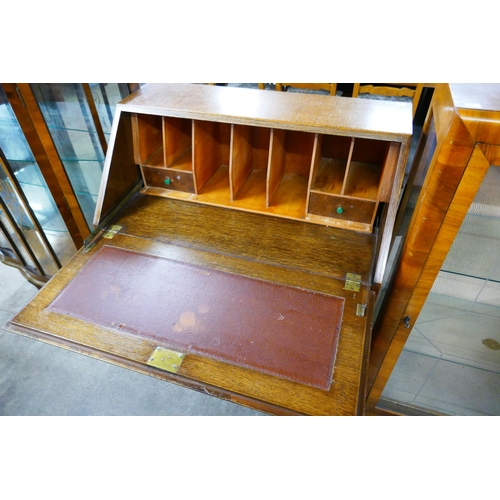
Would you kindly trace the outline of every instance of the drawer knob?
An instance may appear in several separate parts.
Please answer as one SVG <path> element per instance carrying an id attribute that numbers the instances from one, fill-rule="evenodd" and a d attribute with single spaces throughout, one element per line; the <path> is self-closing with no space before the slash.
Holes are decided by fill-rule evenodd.
<path id="1" fill-rule="evenodd" d="M 342 214 L 344 211 L 342 207 L 340 206 L 338 207 L 337 207 L 336 211 L 338 214 Z"/>
<path id="2" fill-rule="evenodd" d="M 167 185 L 171 184 L 172 180 L 171 178 L 167 177 L 164 181 L 165 184 Z"/>

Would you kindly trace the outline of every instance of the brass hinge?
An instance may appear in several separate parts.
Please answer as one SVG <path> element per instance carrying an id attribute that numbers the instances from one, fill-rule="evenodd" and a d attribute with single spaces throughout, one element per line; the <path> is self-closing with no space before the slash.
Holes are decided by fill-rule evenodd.
<path id="1" fill-rule="evenodd" d="M 115 236 L 114 235 L 118 233 L 122 227 L 122 226 L 117 225 L 113 225 L 103 236 L 104 238 L 111 239 Z"/>
<path id="2" fill-rule="evenodd" d="M 361 283 L 361 275 L 356 274 L 352 273 L 346 273 L 346 276 L 344 289 L 347 290 L 358 292 L 360 291 Z"/>
<path id="3" fill-rule="evenodd" d="M 161 347 L 157 347 L 148 360 L 147 365 L 155 367 L 168 372 L 177 373 L 185 356 L 185 354 L 174 351 Z"/>
<path id="4" fill-rule="evenodd" d="M 86 253 L 93 249 L 101 236 L 108 239 L 112 239 L 120 230 L 123 227 L 118 225 L 113 225 L 106 231 L 102 235 L 102 229 L 100 232 L 92 234 L 93 238 L 87 238 L 84 243 L 84 252 Z"/>

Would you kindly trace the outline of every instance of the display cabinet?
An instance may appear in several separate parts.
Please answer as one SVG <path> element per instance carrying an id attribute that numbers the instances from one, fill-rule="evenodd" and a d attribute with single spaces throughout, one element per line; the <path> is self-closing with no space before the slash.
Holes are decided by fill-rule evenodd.
<path id="1" fill-rule="evenodd" d="M 496 84 L 437 84 L 435 90 L 419 146 L 416 151 L 413 176 L 416 186 L 421 186 L 409 226 L 394 267 L 386 296 L 374 331 L 368 381 L 369 392 L 368 410 L 371 414 L 384 412 L 378 406 L 380 398 L 412 329 L 440 272 L 470 207 L 488 171 L 500 166 L 500 86 Z M 468 276 L 472 264 L 452 271 L 458 276 Z M 487 214 L 494 209 L 494 203 L 482 210 Z M 495 332 L 485 332 L 484 336 L 493 335 Z M 491 248 L 485 248 L 483 252 L 488 253 Z M 475 241 L 471 235 L 470 245 Z"/>

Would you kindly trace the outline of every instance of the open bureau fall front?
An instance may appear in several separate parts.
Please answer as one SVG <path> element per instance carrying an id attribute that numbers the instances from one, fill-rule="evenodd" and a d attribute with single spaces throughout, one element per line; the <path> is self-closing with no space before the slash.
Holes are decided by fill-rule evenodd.
<path id="1" fill-rule="evenodd" d="M 378 286 L 382 282 L 399 202 L 412 129 L 412 105 L 403 103 L 189 84 L 148 84 L 117 105 L 96 209 L 94 234 L 71 260 L 8 325 L 7 329 L 272 414 L 353 415 L 364 412 L 366 367 L 368 361 L 372 311 Z"/>

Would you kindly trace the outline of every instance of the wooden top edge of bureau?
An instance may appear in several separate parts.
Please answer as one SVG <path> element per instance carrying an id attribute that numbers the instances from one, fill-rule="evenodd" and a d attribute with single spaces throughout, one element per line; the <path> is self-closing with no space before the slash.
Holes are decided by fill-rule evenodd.
<path id="1" fill-rule="evenodd" d="M 256 89 L 210 86 L 197 84 L 174 83 L 170 84 L 148 84 L 116 105 L 121 111 L 173 116 L 203 120 L 207 120 L 279 128 L 321 133 L 330 133 L 363 136 L 374 133 L 388 140 L 404 140 L 412 135 L 411 103 L 368 99 L 355 99 L 333 96 L 268 91 Z"/>

